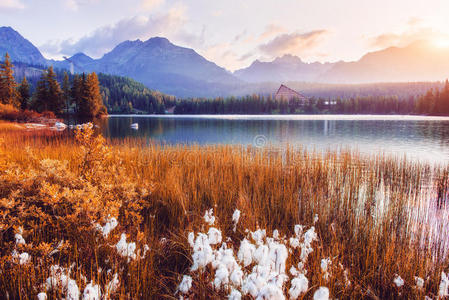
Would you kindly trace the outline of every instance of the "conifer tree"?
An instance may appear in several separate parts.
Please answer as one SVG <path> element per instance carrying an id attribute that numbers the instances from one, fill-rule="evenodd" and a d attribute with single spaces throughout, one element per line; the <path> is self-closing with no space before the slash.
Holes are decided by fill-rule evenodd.
<path id="1" fill-rule="evenodd" d="M 48 109 L 53 112 L 57 114 L 61 114 L 65 105 L 64 99 L 63 98 L 63 94 L 59 84 L 56 78 L 56 75 L 54 71 L 52 66 L 50 66 L 47 71 L 46 75 L 46 79 L 48 91 L 47 99 L 48 105 Z"/>
<path id="2" fill-rule="evenodd" d="M 61 89 L 59 84 L 56 79 L 56 75 L 51 66 L 42 74 L 40 79 L 37 84 L 35 93 L 33 96 L 33 108 L 39 112 L 46 111 L 51 111 L 57 114 L 61 114 L 65 105 Z"/>
<path id="3" fill-rule="evenodd" d="M 106 110 L 103 104 L 98 78 L 95 72 L 87 75 L 87 77 L 83 75 L 82 88 L 83 92 L 83 96 L 81 99 L 79 107 L 79 115 L 85 117 L 95 117 L 105 113 Z"/>
<path id="4" fill-rule="evenodd" d="M 48 104 L 46 100 L 48 97 L 48 91 L 47 86 L 46 77 L 45 73 L 43 73 L 37 83 L 35 91 L 33 95 L 32 108 L 37 111 L 40 112 L 47 111 L 48 109 Z"/>
<path id="5" fill-rule="evenodd" d="M 62 90 L 63 99 L 65 103 L 66 114 L 67 113 L 69 113 L 69 110 L 71 102 L 71 94 L 69 78 L 67 72 L 64 72 L 64 76 Z"/>
<path id="6" fill-rule="evenodd" d="M 83 73 L 79 78 L 78 85 L 76 88 L 75 93 L 76 91 L 77 112 L 78 116 L 85 117 L 89 117 L 87 101 L 87 77 L 85 73 Z"/>
<path id="7" fill-rule="evenodd" d="M 448 115 L 449 113 L 449 81 L 447 80 L 445 81 L 445 85 L 444 87 L 440 94 L 440 114 Z"/>
<path id="8" fill-rule="evenodd" d="M 13 70 L 13 66 L 10 60 L 8 53 L 6 53 L 4 58 L 4 62 L 0 64 L 0 103 L 6 104 L 10 104 L 16 106 L 18 106 L 17 92 L 16 87 L 17 85 L 13 76 L 14 71 Z"/>
<path id="9" fill-rule="evenodd" d="M 30 86 L 25 76 L 18 88 L 19 100 L 20 104 L 20 108 L 23 110 L 28 109 L 28 103 L 31 95 L 30 92 Z"/>
<path id="10" fill-rule="evenodd" d="M 82 88 L 83 86 L 82 79 L 79 75 L 75 75 L 73 79 L 73 83 L 71 89 L 71 96 L 72 100 L 75 105 L 75 110 L 76 114 L 79 114 L 79 105 L 83 96 L 83 92 Z M 83 73 L 83 77 L 84 79 L 84 75 Z"/>

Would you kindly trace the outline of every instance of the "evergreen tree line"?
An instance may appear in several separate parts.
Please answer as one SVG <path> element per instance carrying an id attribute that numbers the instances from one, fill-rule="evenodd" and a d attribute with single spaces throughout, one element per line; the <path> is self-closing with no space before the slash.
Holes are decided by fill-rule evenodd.
<path id="1" fill-rule="evenodd" d="M 176 98 L 147 88 L 144 85 L 126 77 L 113 76 L 99 73 L 99 79 L 103 98 L 109 112 L 114 113 L 137 113 L 160 114 L 164 114 L 166 109 L 168 109 L 174 106 L 176 102 Z"/>
<path id="2" fill-rule="evenodd" d="M 316 114 L 320 113 L 343 114 L 410 114 L 415 113 L 416 97 L 410 97 L 407 99 L 400 99 L 394 96 L 382 96 L 354 97 L 345 99 L 339 98 L 332 100 L 321 98 L 311 97 L 305 103 L 299 99 L 281 100 L 277 100 L 270 95 L 266 96 L 260 95 L 254 95 L 241 98 L 232 97 L 228 98 L 202 99 L 196 99 L 180 100 L 176 103 L 175 114 Z"/>
<path id="3" fill-rule="evenodd" d="M 99 73 L 98 80 L 100 84 L 100 93 L 103 103 L 106 107 L 108 112 L 113 113 L 136 113 L 163 114 L 168 109 L 175 105 L 176 98 L 147 88 L 142 84 L 135 81 L 129 78 Z M 63 95 L 64 103 L 63 112 L 71 114 L 81 114 L 77 109 L 79 107 L 76 95 L 79 85 L 79 79 L 83 80 L 83 75 L 73 75 L 64 71 L 56 68 L 53 72 L 56 80 L 60 85 Z M 16 81 L 21 81 L 27 75 L 28 90 L 31 95 L 35 93 L 40 82 L 43 67 L 41 66 L 22 63 L 16 63 Z M 30 97 L 24 97 L 30 100 L 28 106 L 31 110 L 37 108 L 32 106 Z M 84 75 L 86 81 L 88 75 Z M 63 105 L 60 102 L 59 106 Z"/>
<path id="4" fill-rule="evenodd" d="M 296 82 L 289 82 L 289 87 L 293 89 L 293 90 L 302 91 L 309 97 L 320 97 L 326 99 L 335 99 L 339 98 L 343 99 L 371 97 L 372 96 L 398 97 L 400 101 L 411 97 L 415 97 L 419 95 L 423 95 L 432 88 L 437 89 L 443 88 L 445 82 L 402 82 L 380 83 L 352 84 L 334 84 L 318 83 Z M 272 83 L 265 83 L 263 84 L 255 84 L 248 87 L 251 93 L 268 95 L 267 90 L 275 91 L 279 86 Z"/>
<path id="5" fill-rule="evenodd" d="M 36 85 L 32 98 L 26 102 L 26 98 L 22 98 L 22 108 L 35 110 L 39 112 L 46 111 L 50 111 L 60 115 L 64 113 L 71 114 L 82 117 L 96 117 L 107 114 L 107 110 L 103 103 L 101 94 L 99 81 L 95 72 L 89 74 L 75 75 L 71 81 L 68 74 L 64 73 L 62 84 L 59 83 L 57 76 L 51 65 L 41 76 Z M 26 78 L 25 76 L 18 90 L 20 90 Z M 24 104 L 28 103 L 28 107 Z"/>
<path id="6" fill-rule="evenodd" d="M 64 74 L 62 88 L 58 81 L 57 76 L 52 67 L 43 72 L 38 80 L 33 95 L 31 92 L 30 86 L 25 75 L 19 85 L 15 82 L 13 67 L 8 54 L 6 53 L 4 61 L 0 66 L 0 102 L 3 104 L 9 104 L 23 110 L 34 110 L 38 112 L 50 111 L 56 114 L 60 115 L 71 111 L 82 117 L 95 117 L 104 114 L 108 114 L 106 108 L 103 104 L 98 78 L 95 73 L 74 76 L 72 83 L 70 83 L 68 73 Z"/>
<path id="7" fill-rule="evenodd" d="M 329 99 L 314 97 L 309 98 L 305 103 L 299 99 L 281 100 L 276 100 L 271 96 L 255 95 L 238 98 L 233 97 L 223 98 L 205 99 L 201 98 L 178 100 L 174 112 L 176 114 L 317 114 L 321 113 L 340 114 L 411 114 L 434 115 L 442 115 L 449 116 L 449 83 L 447 79 L 442 89 L 432 88 L 424 96 L 411 96 L 404 98 L 400 98 L 397 96 L 370 96 Z"/>
<path id="8" fill-rule="evenodd" d="M 417 104 L 417 113 L 423 114 L 442 115 L 449 116 L 449 82 L 447 79 L 444 86 L 442 89 L 431 89 L 424 95 L 419 98 Z"/>

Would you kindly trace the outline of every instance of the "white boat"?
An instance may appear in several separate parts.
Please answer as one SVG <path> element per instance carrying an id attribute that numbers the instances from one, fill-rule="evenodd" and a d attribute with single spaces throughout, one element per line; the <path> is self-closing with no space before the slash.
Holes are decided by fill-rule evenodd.
<path id="1" fill-rule="evenodd" d="M 130 127 L 133 129 L 137 130 L 139 126 L 138 123 L 133 123 L 133 125 L 132 123 Z"/>

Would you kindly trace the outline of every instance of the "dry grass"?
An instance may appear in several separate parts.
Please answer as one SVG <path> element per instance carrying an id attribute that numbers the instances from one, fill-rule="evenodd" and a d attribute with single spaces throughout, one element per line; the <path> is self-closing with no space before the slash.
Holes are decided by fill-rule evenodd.
<path id="1" fill-rule="evenodd" d="M 11 132 L 12 131 L 24 130 L 26 129 L 24 125 L 22 124 L 9 122 L 7 121 L 0 120 L 0 130 L 3 134 L 7 134 Z"/>
<path id="2" fill-rule="evenodd" d="M 445 207 L 437 208 L 438 196 L 447 198 L 447 176 L 449 167 L 437 167 L 384 157 L 365 157 L 350 152 L 317 154 L 291 149 L 283 152 L 251 148 L 219 146 L 213 147 L 144 145 L 142 141 L 129 141 L 119 144 L 91 135 L 90 129 L 78 134 L 77 139 L 61 134 L 34 135 L 0 124 L 1 137 L 0 158 L 0 294 L 9 295 L 10 299 L 33 299 L 43 290 L 51 265 L 57 264 L 71 269 L 70 275 L 81 289 L 90 281 L 99 283 L 103 291 L 115 272 L 119 274 L 120 287 L 111 297 L 116 299 L 137 298 L 174 298 L 182 274 L 189 273 L 191 250 L 187 242 L 187 233 L 204 229 L 202 218 L 206 209 L 213 208 L 217 219 L 216 226 L 222 230 L 224 236 L 239 242 L 245 235 L 245 229 L 267 228 L 267 233 L 277 229 L 283 234 L 292 234 L 294 224 L 312 224 L 314 215 L 319 214 L 319 221 L 315 225 L 320 241 L 306 264 L 311 287 L 328 286 L 333 298 L 421 298 L 438 295 L 441 271 L 448 267 L 446 221 L 437 221 L 445 216 Z M 148 245 L 150 249 L 144 258 L 129 261 L 118 255 L 114 247 L 124 231 L 130 241 L 136 241 L 138 251 Z M 213 291 L 206 281 L 207 273 L 197 276 L 190 298 L 226 297 L 228 291 Z M 105 239 L 95 228 L 94 223 L 104 224 L 113 215 L 120 225 Z M 328 283 L 321 277 L 320 260 L 326 257 L 332 257 L 332 275 Z M 31 254 L 31 263 L 19 265 L 12 256 L 13 249 Z M 232 213 L 237 208 L 243 212 L 236 233 L 232 229 Z M 22 226 L 26 245 L 16 245 L 13 238 Z M 396 273 L 406 281 L 402 288 L 397 288 L 392 282 Z M 415 288 L 415 275 L 425 279 L 424 290 Z M 50 298 L 60 298 L 62 292 L 54 289 L 47 292 Z M 351 285 L 345 284 L 342 271 L 348 269 Z M 312 290 L 303 296 L 311 299 Z"/>

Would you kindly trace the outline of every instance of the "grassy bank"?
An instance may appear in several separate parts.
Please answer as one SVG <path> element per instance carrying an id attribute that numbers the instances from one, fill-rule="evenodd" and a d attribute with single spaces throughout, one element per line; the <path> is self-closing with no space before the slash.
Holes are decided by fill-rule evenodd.
<path id="1" fill-rule="evenodd" d="M 447 182 L 449 167 L 437 167 L 384 157 L 366 157 L 350 152 L 317 154 L 291 149 L 281 153 L 276 150 L 221 146 L 209 147 L 144 145 L 142 141 L 128 140 L 121 144 L 95 136 L 89 128 L 77 133 L 76 139 L 62 134 L 42 134 L 31 136 L 27 131 L 1 129 L 0 157 L 0 293 L 12 299 L 33 299 L 44 291 L 49 299 L 101 293 L 102 297 L 117 299 L 185 298 L 194 299 L 226 298 L 230 295 L 263 299 L 288 297 L 311 298 L 320 287 L 327 287 L 332 298 L 369 298 L 376 299 L 437 297 L 445 292 L 444 272 L 448 271 L 447 245 L 448 227 L 444 198 L 448 197 Z"/>

